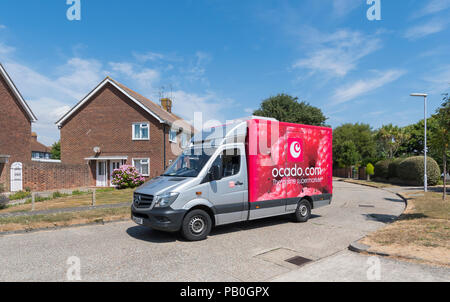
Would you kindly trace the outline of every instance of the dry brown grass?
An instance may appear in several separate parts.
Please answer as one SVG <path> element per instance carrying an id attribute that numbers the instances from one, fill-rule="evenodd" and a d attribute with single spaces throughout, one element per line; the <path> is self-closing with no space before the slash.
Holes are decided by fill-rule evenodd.
<path id="1" fill-rule="evenodd" d="M 386 253 L 401 257 L 422 259 L 432 263 L 450 265 L 450 201 L 443 201 L 440 193 L 427 193 L 422 196 L 406 196 L 408 199 L 408 206 L 404 213 L 399 217 L 399 220 L 372 234 L 365 238 L 362 242 L 372 247 L 369 251 Z"/>
<path id="2" fill-rule="evenodd" d="M 89 223 L 114 221 L 129 218 L 130 216 L 130 207 L 120 207 L 122 208 L 102 209 L 70 213 L 61 213 L 45 215 L 24 216 L 14 217 L 0 218 L 0 232 L 6 232 L 24 230 L 28 230 L 76 225 Z"/>

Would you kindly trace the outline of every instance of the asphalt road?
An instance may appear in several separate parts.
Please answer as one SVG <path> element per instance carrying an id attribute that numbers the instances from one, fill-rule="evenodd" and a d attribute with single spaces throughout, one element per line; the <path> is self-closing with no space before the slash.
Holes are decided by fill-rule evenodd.
<path id="1" fill-rule="evenodd" d="M 405 205 L 401 199 L 394 194 L 386 191 L 340 182 L 335 182 L 334 200 L 331 206 L 313 211 L 314 216 L 307 224 L 292 223 L 289 217 L 279 217 L 221 227 L 216 229 L 207 240 L 200 242 L 185 242 L 179 235 L 159 232 L 138 226 L 131 222 L 125 222 L 16 235 L 0 236 L 0 281 L 67 281 L 67 270 L 71 267 L 67 263 L 68 258 L 74 256 L 80 258 L 80 276 L 83 281 L 266 281 L 286 277 L 290 281 L 302 280 L 312 276 L 303 274 L 300 270 L 313 267 L 323 273 L 317 275 L 325 280 L 327 267 L 338 268 L 354 261 L 351 257 L 343 258 L 321 267 L 320 263 L 332 259 L 344 251 L 350 243 L 383 226 L 385 222 L 391 220 L 403 212 Z M 314 260 L 301 268 L 284 260 L 297 256 Z M 384 276 L 397 273 L 394 268 L 384 272 Z M 349 253 L 355 257 L 360 255 Z"/>

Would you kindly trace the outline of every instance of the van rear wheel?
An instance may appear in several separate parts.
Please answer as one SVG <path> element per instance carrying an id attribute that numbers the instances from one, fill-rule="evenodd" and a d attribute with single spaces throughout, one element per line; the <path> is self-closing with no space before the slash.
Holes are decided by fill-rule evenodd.
<path id="1" fill-rule="evenodd" d="M 206 239 L 210 232 L 212 227 L 212 222 L 211 218 L 208 213 L 200 209 L 196 209 L 188 213 L 183 220 L 181 231 L 184 238 L 190 241 L 198 241 Z"/>
<path id="2" fill-rule="evenodd" d="M 299 203 L 297 207 L 296 211 L 294 215 L 296 223 L 297 222 L 306 222 L 310 219 L 311 215 L 311 205 L 309 201 L 305 199 L 302 199 Z"/>

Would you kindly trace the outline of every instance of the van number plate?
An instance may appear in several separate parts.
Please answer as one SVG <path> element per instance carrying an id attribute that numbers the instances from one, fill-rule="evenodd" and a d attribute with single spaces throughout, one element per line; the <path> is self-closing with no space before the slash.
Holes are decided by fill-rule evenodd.
<path id="1" fill-rule="evenodd" d="M 132 219 L 134 222 L 140 225 L 143 225 L 143 220 L 142 218 L 134 217 L 133 215 Z"/>

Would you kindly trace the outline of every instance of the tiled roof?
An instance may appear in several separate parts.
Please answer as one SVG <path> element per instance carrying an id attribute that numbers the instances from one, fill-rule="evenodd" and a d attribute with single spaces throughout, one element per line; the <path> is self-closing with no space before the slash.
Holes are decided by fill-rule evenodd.
<path id="1" fill-rule="evenodd" d="M 183 129 L 193 131 L 193 126 L 178 116 L 173 113 L 170 113 L 165 110 L 159 105 L 158 105 L 147 98 L 136 92 L 132 90 L 126 86 L 110 78 L 109 79 L 145 106 L 163 120 L 171 124 L 177 121 L 177 125 L 183 127 Z"/>

